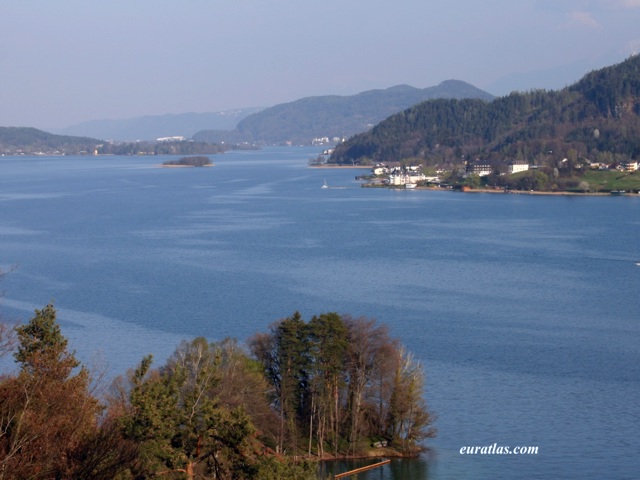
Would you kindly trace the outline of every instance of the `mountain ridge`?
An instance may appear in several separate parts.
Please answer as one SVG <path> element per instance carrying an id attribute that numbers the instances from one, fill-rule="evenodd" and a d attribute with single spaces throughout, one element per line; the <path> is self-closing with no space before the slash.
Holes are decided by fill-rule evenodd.
<path id="1" fill-rule="evenodd" d="M 194 134 L 194 140 L 212 142 L 242 142 L 272 144 L 310 144 L 316 137 L 344 138 L 366 130 L 390 115 L 410 106 L 428 99 L 439 98 L 480 98 L 488 101 L 494 98 L 491 94 L 460 80 L 446 80 L 435 86 L 421 89 L 407 85 L 398 85 L 383 89 L 370 90 L 347 96 L 332 95 L 310 96 L 264 109 L 241 120 L 233 131 L 205 130 Z"/>

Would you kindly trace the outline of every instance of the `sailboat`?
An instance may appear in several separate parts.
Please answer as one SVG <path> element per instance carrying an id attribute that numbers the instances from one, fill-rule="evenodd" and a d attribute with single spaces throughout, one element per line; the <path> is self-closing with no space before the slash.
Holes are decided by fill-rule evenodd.
<path id="1" fill-rule="evenodd" d="M 326 179 L 325 179 L 323 184 L 321 188 L 325 189 L 329 188 L 328 183 L 327 185 Z"/>

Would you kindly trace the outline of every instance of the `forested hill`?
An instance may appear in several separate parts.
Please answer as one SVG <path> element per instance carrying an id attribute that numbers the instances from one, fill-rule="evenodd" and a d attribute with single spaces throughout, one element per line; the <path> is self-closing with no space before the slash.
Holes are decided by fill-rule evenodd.
<path id="1" fill-rule="evenodd" d="M 103 142 L 94 138 L 57 135 L 33 128 L 27 127 L 0 127 L 0 153 L 11 154 L 59 153 L 70 154 L 93 153 L 97 146 Z"/>
<path id="2" fill-rule="evenodd" d="M 204 130 L 194 135 L 193 140 L 215 142 L 226 141 L 237 142 L 241 141 L 271 144 L 281 144 L 287 142 L 295 144 L 310 144 L 314 137 L 345 138 L 368 129 L 389 116 L 411 106 L 429 99 L 442 98 L 479 98 L 490 101 L 493 96 L 465 82 L 454 80 L 449 80 L 432 87 L 420 89 L 405 85 L 401 85 L 382 90 L 372 90 L 349 96 L 319 96 L 303 98 L 293 102 L 280 104 L 251 115 L 239 122 L 235 130 L 231 131 Z"/>
<path id="3" fill-rule="evenodd" d="M 431 165 L 458 164 L 468 160 L 478 159 L 498 164 L 522 159 L 533 165 L 542 165 L 564 158 L 569 152 L 592 161 L 612 162 L 640 156 L 640 56 L 634 56 L 619 64 L 589 73 L 575 84 L 558 91 L 535 91 L 516 93 L 490 101 L 460 99 L 426 101 L 388 118 L 369 131 L 355 136 L 336 148 L 329 162 L 365 164 L 370 162 L 412 160 Z"/>

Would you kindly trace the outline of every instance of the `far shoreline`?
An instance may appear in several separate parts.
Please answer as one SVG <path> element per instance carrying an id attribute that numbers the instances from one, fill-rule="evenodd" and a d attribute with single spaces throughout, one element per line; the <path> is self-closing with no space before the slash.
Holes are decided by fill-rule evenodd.
<path id="1" fill-rule="evenodd" d="M 308 168 L 329 169 L 371 169 L 371 166 L 357 165 L 345 165 L 329 164 L 331 165 L 326 164 L 322 164 L 320 165 L 308 165 Z"/>

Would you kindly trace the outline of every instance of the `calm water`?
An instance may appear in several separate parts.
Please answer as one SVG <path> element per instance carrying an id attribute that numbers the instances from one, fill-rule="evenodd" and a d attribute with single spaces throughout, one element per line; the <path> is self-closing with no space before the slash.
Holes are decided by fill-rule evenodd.
<path id="1" fill-rule="evenodd" d="M 305 317 L 328 311 L 373 317 L 384 323 L 423 361 L 427 375 L 427 399 L 438 417 L 439 438 L 429 442 L 432 454 L 416 462 L 395 462 L 360 479 L 637 478 L 640 415 L 637 409 L 640 396 L 640 267 L 640 197 L 551 197 L 360 189 L 354 179 L 360 170 L 307 169 L 307 160 L 318 153 L 310 148 L 271 149 L 255 152 L 235 152 L 213 158 L 216 167 L 196 169 L 157 169 L 163 159 L 147 157 L 53 158 L 0 158 L 0 266 L 19 265 L 2 283 L 4 317 L 28 319 L 34 310 L 54 299 L 64 332 L 83 361 L 107 364 L 109 376 L 123 373 L 149 352 L 161 363 L 182 339 L 201 335 L 213 340 L 233 335 L 241 340 L 299 309 Z M 537 456 L 459 455 L 461 446 L 494 445 L 539 446 Z M 323 181 L 341 188 L 320 189 Z"/>

